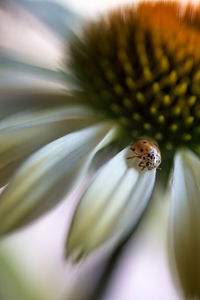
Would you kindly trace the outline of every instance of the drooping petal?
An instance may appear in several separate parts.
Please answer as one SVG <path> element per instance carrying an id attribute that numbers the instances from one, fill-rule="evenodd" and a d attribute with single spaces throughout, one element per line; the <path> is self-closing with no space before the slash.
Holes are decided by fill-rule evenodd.
<path id="1" fill-rule="evenodd" d="M 0 101 L 0 120 L 6 117 L 19 112 L 28 111 L 38 111 L 44 109 L 46 110 L 56 108 L 56 109 L 60 107 L 72 105 L 81 103 L 79 99 L 66 95 L 66 93 L 58 90 L 50 91 L 26 91 L 26 89 L 22 90 L 5 89 L 5 87 L 0 87 L 0 94 L 1 92 Z"/>
<path id="2" fill-rule="evenodd" d="M 49 109 L 43 109 L 36 111 L 25 111 L 14 114 L 0 121 L 0 187 L 6 184 L 12 174 L 23 160 L 29 155 L 44 145 L 66 134 L 93 124 L 96 117 L 91 110 L 85 108 L 80 106 L 61 106 L 61 107 Z"/>
<path id="3" fill-rule="evenodd" d="M 62 106 L 57 108 L 49 109 L 48 108 L 35 111 L 27 110 L 22 111 L 15 114 L 12 114 L 11 116 L 4 119 L 0 120 L 0 130 L 12 128 L 17 128 L 28 127 L 36 125 L 40 125 L 52 122 L 68 119 L 68 118 L 73 119 L 81 119 L 79 118 L 87 119 L 93 116 L 94 118 L 94 111 L 86 107 L 78 105 L 73 105 L 75 106 L 69 105 L 70 106 L 65 105 L 67 106 Z"/>
<path id="4" fill-rule="evenodd" d="M 42 89 L 49 88 L 75 88 L 73 76 L 66 71 L 60 70 L 51 69 L 46 67 L 36 65 L 30 62 L 25 61 L 21 58 L 16 59 L 14 54 L 14 52 L 12 56 L 7 54 L 1 53 L 0 56 L 1 75 L 0 82 L 0 86 L 3 90 L 7 89 L 12 89 L 19 90 L 20 88 L 26 90 L 24 89 L 44 88 Z"/>
<path id="5" fill-rule="evenodd" d="M 81 256 L 85 255 L 114 235 L 117 240 L 124 237 L 128 232 L 138 221 L 144 211 L 150 197 L 154 185 L 155 177 L 155 170 L 151 171 L 142 171 L 137 168 L 135 159 L 131 161 L 126 161 L 127 149 L 124 149 L 109 162 L 99 173 L 91 184 L 86 192 L 81 199 L 73 218 L 67 241 L 67 255 L 73 255 L 74 259 L 80 259 Z"/>
<path id="6" fill-rule="evenodd" d="M 199 257 L 200 249 L 200 161 L 198 157 L 189 151 L 184 150 L 178 153 L 175 158 L 175 163 L 174 176 L 172 186 L 171 222 L 170 232 L 171 236 L 171 244 L 174 261 L 173 262 L 176 266 L 179 279 L 183 289 L 188 299 L 200 299 L 200 255 Z M 173 272 L 176 273 L 175 268 L 173 268 Z"/>
<path id="7" fill-rule="evenodd" d="M 0 198 L 0 233 L 4 234 L 28 222 L 37 217 L 60 201 L 63 196 L 70 191 L 75 182 L 86 172 L 91 160 L 99 149 L 110 143 L 116 136 L 116 131 L 113 127 L 113 123 L 109 122 L 104 122 L 68 135 L 57 140 L 45 146 L 30 157 L 13 177 L 8 186 L 3 192 Z"/>

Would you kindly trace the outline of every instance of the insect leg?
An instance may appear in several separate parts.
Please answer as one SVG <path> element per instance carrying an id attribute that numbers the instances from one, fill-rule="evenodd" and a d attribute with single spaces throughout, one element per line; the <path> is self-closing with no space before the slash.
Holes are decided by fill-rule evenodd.
<path id="1" fill-rule="evenodd" d="M 142 168 L 141 170 L 143 171 L 146 167 L 146 166 L 142 160 L 138 165 L 138 166 Z"/>
<path id="2" fill-rule="evenodd" d="M 125 158 L 128 159 L 135 158 L 138 157 L 136 158 L 141 158 L 141 156 L 135 155 L 133 156 Z"/>

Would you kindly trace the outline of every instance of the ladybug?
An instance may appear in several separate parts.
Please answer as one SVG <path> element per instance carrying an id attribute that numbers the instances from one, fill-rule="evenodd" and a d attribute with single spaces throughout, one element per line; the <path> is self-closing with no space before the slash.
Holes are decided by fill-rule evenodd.
<path id="1" fill-rule="evenodd" d="M 161 163 L 161 154 L 159 148 L 151 141 L 147 139 L 138 139 L 140 140 L 136 140 L 130 147 L 130 151 L 131 149 L 133 151 L 135 155 L 127 158 L 127 159 L 136 158 L 134 157 L 140 158 L 141 161 L 139 162 L 138 166 L 141 167 L 141 170 L 144 170 L 146 167 L 148 170 L 159 169 L 158 167 Z"/>

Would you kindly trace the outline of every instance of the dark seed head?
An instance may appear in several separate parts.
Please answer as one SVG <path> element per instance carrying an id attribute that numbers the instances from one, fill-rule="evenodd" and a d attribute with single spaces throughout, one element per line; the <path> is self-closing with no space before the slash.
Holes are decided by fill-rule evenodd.
<path id="1" fill-rule="evenodd" d="M 84 27 L 81 38 L 74 36 L 71 42 L 71 68 L 81 89 L 78 96 L 95 109 L 104 113 L 105 117 L 117 119 L 124 130 L 124 136 L 128 137 L 131 141 L 146 136 L 159 141 L 159 146 L 163 154 L 175 151 L 178 146 L 186 146 L 194 149 L 200 149 L 200 56 L 199 52 L 200 42 L 200 23 L 196 7 L 184 10 L 181 5 L 176 2 L 163 1 L 159 2 L 151 2 L 147 1 L 135 6 L 130 6 L 114 11 L 94 22 L 90 22 Z"/>

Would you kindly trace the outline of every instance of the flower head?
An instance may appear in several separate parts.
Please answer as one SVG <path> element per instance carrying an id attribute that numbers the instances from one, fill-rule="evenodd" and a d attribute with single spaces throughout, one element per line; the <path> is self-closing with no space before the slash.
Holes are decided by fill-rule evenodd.
<path id="1" fill-rule="evenodd" d="M 174 154 L 174 150 L 181 146 L 198 147 L 200 130 L 198 121 L 200 110 L 198 99 L 199 72 L 198 67 L 200 59 L 197 46 L 200 42 L 199 34 L 188 18 L 188 10 L 180 16 L 180 7 L 179 3 L 163 2 L 154 3 L 149 2 L 141 4 L 137 7 L 128 7 L 116 10 L 96 22 L 92 22 L 86 25 L 80 38 L 74 37 L 71 47 L 71 67 L 82 90 L 80 97 L 89 105 L 106 113 L 108 118 L 114 118 L 120 123 L 129 138 L 137 139 L 143 136 L 148 136 L 158 141 L 164 156 L 170 149 Z"/>
<path id="2" fill-rule="evenodd" d="M 64 73 L 64 79 L 74 85 L 67 93 L 56 92 L 48 101 L 42 94 L 27 103 L 22 96 L 14 108 L 8 109 L 7 116 L 1 116 L 0 127 L 1 149 L 0 178 L 2 186 L 10 182 L 1 195 L 0 208 L 0 233 L 5 234 L 29 222 L 54 205 L 65 195 L 70 192 L 75 183 L 84 178 L 86 182 L 83 194 L 73 217 L 67 240 L 67 254 L 78 260 L 112 237 L 115 243 L 124 238 L 137 224 L 146 208 L 154 186 L 156 169 L 142 171 L 137 165 L 143 157 L 139 155 L 135 158 L 127 160 L 134 152 L 125 146 L 138 139 L 147 138 L 158 144 L 162 154 L 162 170 L 158 172 L 166 184 L 175 156 L 172 202 L 172 229 L 173 251 L 181 281 L 187 294 L 191 296 L 199 296 L 199 282 L 187 279 L 191 274 L 192 267 L 196 268 L 195 274 L 199 274 L 199 261 L 196 265 L 191 254 L 193 248 L 199 249 L 199 239 L 198 212 L 200 205 L 199 175 L 196 167 L 199 163 L 200 147 L 200 91 L 199 87 L 200 79 L 200 33 L 199 8 L 194 8 L 189 5 L 184 8 L 176 2 L 164 2 L 145 2 L 135 6 L 128 6 L 115 10 L 95 21 L 88 21 L 79 35 L 73 34 L 70 40 L 70 49 L 67 61 L 71 74 Z M 2 108 L 5 103 L 2 98 L 1 102 Z M 187 263 L 184 262 L 190 253 Z M 186 247 L 184 252 L 181 247 Z M 192 235 L 193 229 L 196 234 Z"/>

